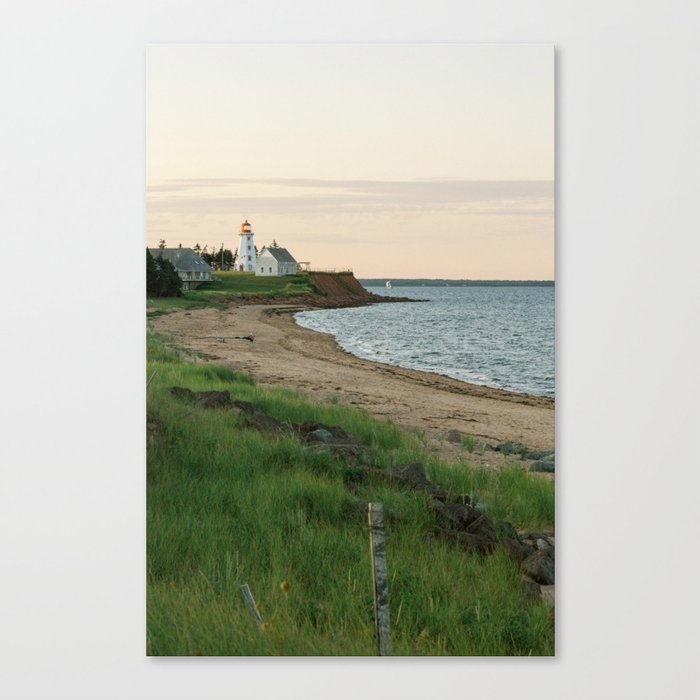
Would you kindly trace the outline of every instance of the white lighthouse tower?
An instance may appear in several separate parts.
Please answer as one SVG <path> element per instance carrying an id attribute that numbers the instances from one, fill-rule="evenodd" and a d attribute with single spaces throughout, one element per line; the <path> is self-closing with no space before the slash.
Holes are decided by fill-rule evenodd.
<path id="1" fill-rule="evenodd" d="M 241 225 L 240 241 L 239 243 L 235 267 L 236 271 L 255 272 L 256 268 L 256 255 L 255 246 L 253 240 L 254 235 L 251 229 L 251 225 L 246 219 Z"/>

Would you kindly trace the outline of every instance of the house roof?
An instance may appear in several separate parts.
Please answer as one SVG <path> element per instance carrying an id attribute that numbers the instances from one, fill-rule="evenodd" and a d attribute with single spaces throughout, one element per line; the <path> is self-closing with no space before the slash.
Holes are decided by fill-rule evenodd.
<path id="1" fill-rule="evenodd" d="M 149 251 L 154 258 L 161 257 L 170 261 L 178 272 L 212 272 L 213 268 L 208 265 L 201 257 L 190 248 L 150 248 Z"/>
<path id="2" fill-rule="evenodd" d="M 265 249 L 263 254 L 268 253 L 273 257 L 279 262 L 287 262 L 296 263 L 296 261 L 287 249 L 279 247 L 269 247 Z"/>

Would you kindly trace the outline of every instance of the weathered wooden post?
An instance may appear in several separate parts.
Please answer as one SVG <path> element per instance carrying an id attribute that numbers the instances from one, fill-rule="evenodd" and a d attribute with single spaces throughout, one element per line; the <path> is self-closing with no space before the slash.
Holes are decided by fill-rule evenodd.
<path id="1" fill-rule="evenodd" d="M 247 583 L 241 586 L 241 590 L 253 620 L 260 630 L 262 630 L 263 622 L 252 594 Z"/>
<path id="2" fill-rule="evenodd" d="M 391 648 L 388 585 L 388 576 L 383 517 L 383 505 L 379 503 L 368 503 L 368 519 L 370 538 L 370 549 L 372 564 L 374 603 L 375 631 L 378 647 L 378 653 L 382 656 L 390 654 Z"/>

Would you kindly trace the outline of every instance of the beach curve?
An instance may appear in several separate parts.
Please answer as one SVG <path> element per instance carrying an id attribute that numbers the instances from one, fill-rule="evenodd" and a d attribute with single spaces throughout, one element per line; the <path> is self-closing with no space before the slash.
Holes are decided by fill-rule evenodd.
<path id="1" fill-rule="evenodd" d="M 281 386 L 302 391 L 314 401 L 334 400 L 362 408 L 378 418 L 391 418 L 396 424 L 423 432 L 431 448 L 450 461 L 463 456 L 463 448 L 444 440 L 448 431 L 455 430 L 487 443 L 520 442 L 534 450 L 554 450 L 554 398 L 516 393 L 468 383 L 441 375 L 358 358 L 342 349 L 331 335 L 301 327 L 293 320 L 293 313 L 318 307 L 296 303 L 252 304 L 232 302 L 225 308 L 177 309 L 149 320 L 153 331 L 171 336 L 173 344 L 195 353 L 201 360 L 214 362 L 248 373 L 262 386 Z M 499 453 L 487 452 L 474 460 L 495 466 L 502 461 Z M 235 337 L 253 337 L 253 342 Z"/>

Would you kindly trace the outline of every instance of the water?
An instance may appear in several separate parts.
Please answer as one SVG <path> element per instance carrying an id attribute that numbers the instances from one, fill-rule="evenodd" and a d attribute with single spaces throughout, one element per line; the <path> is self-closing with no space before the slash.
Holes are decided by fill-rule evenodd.
<path id="1" fill-rule="evenodd" d="M 424 303 L 380 304 L 356 308 L 298 312 L 294 317 L 301 326 L 332 334 L 343 349 L 361 358 L 445 375 L 467 382 L 535 395 L 554 396 L 554 287 L 441 287 L 369 288 L 375 294 L 430 300 Z"/>

